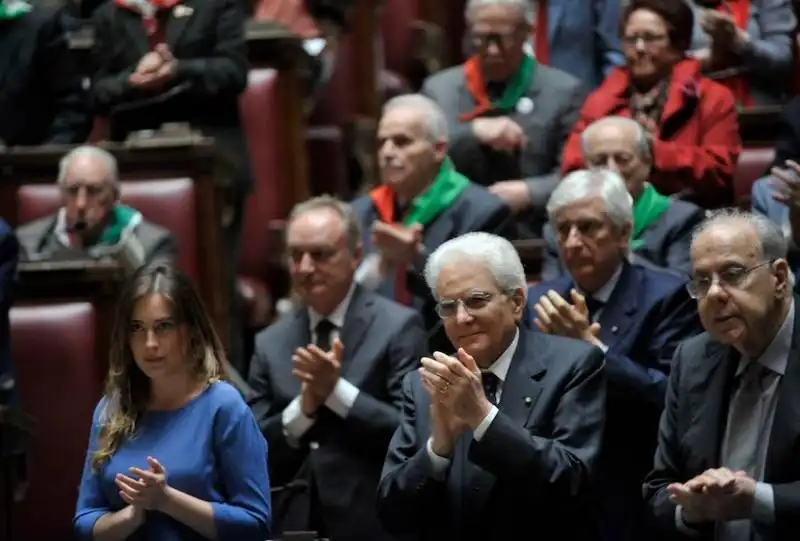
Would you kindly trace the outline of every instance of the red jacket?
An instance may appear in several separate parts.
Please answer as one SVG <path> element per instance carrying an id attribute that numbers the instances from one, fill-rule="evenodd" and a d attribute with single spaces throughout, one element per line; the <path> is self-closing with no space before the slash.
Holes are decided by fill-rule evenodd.
<path id="1" fill-rule="evenodd" d="M 708 208 L 733 204 L 733 175 L 742 144 L 738 129 L 738 120 L 734 96 L 727 88 L 701 75 L 699 63 L 691 59 L 683 59 L 673 69 L 668 95 L 657 132 L 653 134 L 653 149 L 654 169 L 650 180 L 661 193 L 672 194 L 683 192 L 691 199 Z M 581 149 L 580 134 L 589 124 L 603 117 L 613 115 L 630 117 L 628 91 L 630 84 L 629 72 L 625 67 L 615 69 L 597 90 L 588 97 L 582 108 L 580 116 L 565 146 L 562 158 L 562 174 L 584 167 Z"/>

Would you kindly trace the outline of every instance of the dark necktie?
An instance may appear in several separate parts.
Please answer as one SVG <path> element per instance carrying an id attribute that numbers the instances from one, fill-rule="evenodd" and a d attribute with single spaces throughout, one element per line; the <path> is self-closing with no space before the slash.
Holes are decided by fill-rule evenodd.
<path id="1" fill-rule="evenodd" d="M 315 328 L 316 336 L 316 345 L 321 349 L 326 352 L 331 350 L 332 344 L 331 336 L 333 331 L 337 327 L 333 323 L 326 319 L 319 321 Z"/>
<path id="2" fill-rule="evenodd" d="M 488 400 L 494 405 L 498 404 L 497 396 L 498 394 L 500 384 L 500 380 L 493 372 L 486 371 L 482 373 L 482 382 L 485 394 Z"/>
<path id="3" fill-rule="evenodd" d="M 590 322 L 595 321 L 597 313 L 602 309 L 604 305 L 603 301 L 601 301 L 591 296 L 586 296 L 585 300 L 588 312 L 588 317 Z"/>

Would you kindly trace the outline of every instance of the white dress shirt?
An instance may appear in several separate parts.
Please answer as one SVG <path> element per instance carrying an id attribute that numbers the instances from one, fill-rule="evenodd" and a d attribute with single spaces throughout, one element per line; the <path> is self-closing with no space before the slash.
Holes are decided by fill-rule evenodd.
<path id="1" fill-rule="evenodd" d="M 591 323 L 597 322 L 599 319 L 603 311 L 619 281 L 623 269 L 623 265 L 619 265 L 609 280 L 601 287 L 593 293 L 588 293 L 577 288 L 580 293 L 585 297 L 590 297 L 602 303 L 604 305 L 596 310 L 593 316 Z M 608 350 L 608 346 L 601 343 L 599 346 L 605 354 Z"/>
<path id="2" fill-rule="evenodd" d="M 289 403 L 282 413 L 282 422 L 284 429 L 284 433 L 290 442 L 296 442 L 315 424 L 315 419 L 303 414 L 299 395 Z M 326 318 L 336 327 L 332 332 L 331 343 L 338 338 L 340 331 L 343 327 L 345 319 L 356 286 L 354 282 L 342 302 L 326 317 L 309 307 L 309 323 L 312 343 L 317 343 L 316 328 L 319 322 Z M 333 391 L 326 401 L 324 405 L 341 418 L 346 418 L 357 398 L 360 390 L 351 383 L 340 377 L 335 386 Z"/>
<path id="3" fill-rule="evenodd" d="M 498 378 L 499 382 L 498 389 L 496 393 L 498 404 L 501 398 L 503 388 L 510 365 L 517 348 L 519 340 L 519 330 L 517 329 L 511 343 L 496 361 L 489 367 L 488 371 L 492 373 Z M 429 438 L 426 445 L 428 454 L 433 466 L 434 476 L 441 479 L 452 462 L 449 458 L 440 456 L 433 451 L 432 444 L 432 438 Z M 473 438 L 477 441 L 481 440 L 497 415 L 499 411 L 496 405 L 492 405 L 490 411 L 476 428 L 473 433 Z"/>

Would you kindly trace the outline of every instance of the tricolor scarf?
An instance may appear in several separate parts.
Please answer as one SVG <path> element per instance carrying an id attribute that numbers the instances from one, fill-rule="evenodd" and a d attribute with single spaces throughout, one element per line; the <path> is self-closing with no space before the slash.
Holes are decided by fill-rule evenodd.
<path id="1" fill-rule="evenodd" d="M 464 65 L 464 72 L 466 87 L 470 95 L 476 103 L 476 107 L 473 111 L 465 113 L 459 116 L 460 122 L 468 122 L 489 112 L 496 111 L 507 113 L 515 109 L 518 102 L 525 94 L 530 87 L 536 69 L 537 63 L 533 56 L 525 54 L 517 70 L 508 81 L 504 91 L 499 100 L 492 102 L 489 98 L 481 70 L 479 58 L 475 56 L 471 57 Z"/>
<path id="2" fill-rule="evenodd" d="M 469 185 L 470 181 L 465 177 L 456 171 L 451 159 L 447 156 L 441 166 L 436 178 L 426 190 L 411 201 L 410 209 L 407 215 L 403 220 L 403 225 L 409 226 L 416 223 L 425 226 L 429 224 L 445 211 Z M 395 192 L 389 187 L 384 185 L 370 191 L 370 196 L 381 220 L 387 223 L 395 223 L 401 217 L 395 216 Z"/>
<path id="3" fill-rule="evenodd" d="M 16 19 L 23 16 L 32 10 L 32 6 L 28 3 L 22 0 L 7 0 L 0 2 L 0 21 L 7 21 Z"/>
<path id="4" fill-rule="evenodd" d="M 640 248 L 644 245 L 644 241 L 641 237 L 645 230 L 665 213 L 671 204 L 671 199 L 661 194 L 650 184 L 646 182 L 643 192 L 633 206 L 633 228 L 630 246 L 631 250 L 636 250 Z"/>
<path id="5" fill-rule="evenodd" d="M 158 31 L 158 22 L 157 13 L 162 10 L 167 10 L 172 8 L 182 0 L 114 0 L 116 5 L 140 14 L 148 36 L 151 36 Z"/>
<path id="6" fill-rule="evenodd" d="M 94 246 L 102 247 L 115 246 L 121 241 L 125 231 L 132 230 L 138 226 L 142 220 L 142 216 L 140 212 L 128 206 L 120 204 L 116 204 L 109 215 L 107 224 Z M 66 247 L 70 247 L 72 243 L 66 229 L 66 223 L 64 209 L 62 208 L 59 213 L 55 232 L 60 242 Z"/>

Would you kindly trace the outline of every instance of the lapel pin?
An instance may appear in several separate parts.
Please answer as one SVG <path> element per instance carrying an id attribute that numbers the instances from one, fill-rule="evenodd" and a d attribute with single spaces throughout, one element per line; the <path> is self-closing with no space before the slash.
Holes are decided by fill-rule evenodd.
<path id="1" fill-rule="evenodd" d="M 614 325 L 616 326 L 612 326 L 611 330 L 612 334 L 616 334 L 618 331 L 618 326 Z"/>
<path id="2" fill-rule="evenodd" d="M 516 109 L 518 113 L 523 114 L 528 114 L 532 112 L 534 108 L 534 104 L 532 100 L 526 96 L 522 96 L 518 101 L 516 105 Z"/>
<path id="3" fill-rule="evenodd" d="M 533 398 L 525 396 L 524 401 L 525 405 L 529 407 L 532 403 L 532 399 Z"/>
<path id="4" fill-rule="evenodd" d="M 178 5 L 174 8 L 173 13 L 176 18 L 180 18 L 187 17 L 193 14 L 193 8 L 186 6 L 182 5 Z"/>

